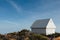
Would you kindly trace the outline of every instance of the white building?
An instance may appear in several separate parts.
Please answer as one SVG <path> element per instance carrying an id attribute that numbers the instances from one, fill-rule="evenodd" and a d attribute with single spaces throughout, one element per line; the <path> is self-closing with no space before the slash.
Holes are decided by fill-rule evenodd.
<path id="1" fill-rule="evenodd" d="M 46 34 L 44 35 L 54 34 L 55 33 L 55 29 L 56 27 L 52 20 L 53 19 L 40 19 L 42 20 L 37 20 L 32 24 L 31 28 L 32 32 L 39 34 Z"/>

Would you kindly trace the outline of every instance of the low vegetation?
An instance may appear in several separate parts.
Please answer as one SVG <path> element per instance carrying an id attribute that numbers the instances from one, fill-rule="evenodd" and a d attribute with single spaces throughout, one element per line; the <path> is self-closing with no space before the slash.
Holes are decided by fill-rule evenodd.
<path id="1" fill-rule="evenodd" d="M 48 36 L 44 35 L 37 34 L 30 32 L 32 31 L 26 30 L 24 28 L 24 30 L 16 32 L 4 34 L 5 35 L 1 34 L 0 35 L 0 40 L 50 40 L 49 37 L 50 39 L 51 35 L 46 35 Z M 56 37 L 60 36 L 60 33 L 55 33 L 57 34 L 52 34 L 53 38 L 55 36 Z"/>

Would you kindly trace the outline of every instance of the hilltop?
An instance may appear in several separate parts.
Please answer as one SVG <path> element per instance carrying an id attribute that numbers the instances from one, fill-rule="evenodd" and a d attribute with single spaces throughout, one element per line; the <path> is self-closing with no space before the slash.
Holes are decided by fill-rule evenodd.
<path id="1" fill-rule="evenodd" d="M 15 32 L 4 34 L 0 34 L 0 40 L 50 40 L 51 36 L 51 35 L 46 35 L 40 34 L 36 34 L 28 30 L 25 29 L 17 32 Z M 58 33 L 54 34 L 52 34 L 52 38 L 53 37 L 55 36 L 56 37 L 60 36 L 60 34 Z"/>

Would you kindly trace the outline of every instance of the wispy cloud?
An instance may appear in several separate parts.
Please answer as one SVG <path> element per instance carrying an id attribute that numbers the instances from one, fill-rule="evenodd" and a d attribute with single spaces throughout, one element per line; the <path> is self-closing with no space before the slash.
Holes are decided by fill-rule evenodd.
<path id="1" fill-rule="evenodd" d="M 14 1 L 10 0 L 5 0 L 8 2 L 15 8 L 18 13 L 21 13 L 22 12 L 22 8 L 19 4 L 19 7 Z"/>

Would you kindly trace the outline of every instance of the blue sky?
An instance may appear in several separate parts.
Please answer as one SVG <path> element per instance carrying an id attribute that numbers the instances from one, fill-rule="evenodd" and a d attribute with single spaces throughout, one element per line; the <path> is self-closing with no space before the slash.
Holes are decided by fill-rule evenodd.
<path id="1" fill-rule="evenodd" d="M 30 27 L 35 20 L 40 19 L 52 18 L 57 28 L 56 27 L 56 32 L 60 32 L 59 29 L 60 31 L 60 0 L 0 0 L 0 33 L 4 33 L 3 34 L 5 33 L 17 31 L 24 29 L 29 29 L 30 31 Z"/>

